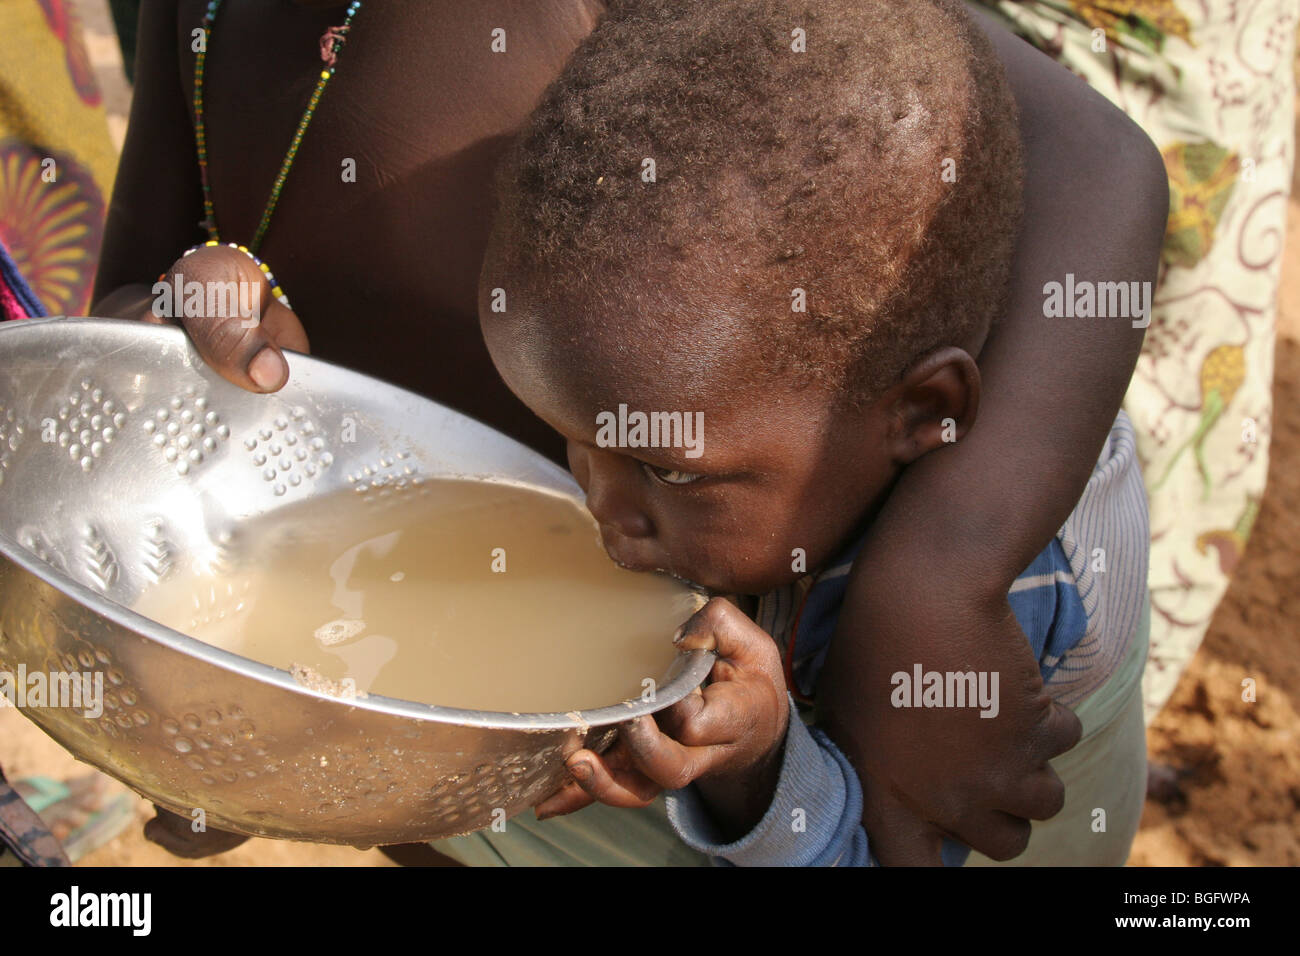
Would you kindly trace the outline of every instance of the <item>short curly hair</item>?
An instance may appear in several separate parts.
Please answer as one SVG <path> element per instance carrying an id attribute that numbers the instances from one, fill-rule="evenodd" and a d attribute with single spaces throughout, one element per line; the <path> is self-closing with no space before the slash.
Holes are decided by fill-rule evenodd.
<path id="1" fill-rule="evenodd" d="M 499 262 L 545 283 L 548 293 L 577 293 L 598 274 L 638 281 L 627 264 L 645 262 L 650 251 L 681 261 L 724 262 L 742 274 L 753 339 L 764 353 L 749 360 L 797 385 L 818 384 L 858 403 L 873 401 L 919 357 L 939 345 L 964 343 L 989 328 L 1004 305 L 1021 210 L 1022 168 L 1016 109 L 1000 64 L 986 37 L 955 0 L 616 0 L 547 90 L 497 173 L 499 205 L 492 243 Z M 791 308 L 796 288 L 805 292 L 806 312 Z M 642 177 L 646 157 L 656 160 L 653 183 Z"/>

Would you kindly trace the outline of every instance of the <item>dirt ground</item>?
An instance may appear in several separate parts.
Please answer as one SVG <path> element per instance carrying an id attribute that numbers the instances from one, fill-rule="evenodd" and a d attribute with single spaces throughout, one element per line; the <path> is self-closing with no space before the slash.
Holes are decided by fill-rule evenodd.
<path id="1" fill-rule="evenodd" d="M 1268 484 L 1247 549 L 1201 647 L 1168 704 L 1148 729 L 1149 758 L 1187 771 L 1171 801 L 1148 801 L 1130 861 L 1135 865 L 1300 865 L 1300 314 L 1300 177 L 1293 176 L 1277 330 L 1272 440 Z M 1256 702 L 1242 701 L 1244 678 L 1256 680 Z"/>
<path id="2" fill-rule="evenodd" d="M 1149 799 L 1129 864 L 1138 866 L 1300 865 L 1300 410 L 1300 202 L 1292 199 L 1288 226 L 1276 351 L 1274 426 L 1268 487 L 1247 549 L 1202 646 L 1168 705 L 1147 730 L 1150 760 L 1182 769 L 1161 802 Z M 83 865 L 341 865 L 374 866 L 392 865 L 379 851 L 257 840 L 207 861 L 181 861 L 143 839 L 142 824 L 153 814 L 148 802 L 136 799 L 137 824 L 83 861 Z M 87 769 L 13 709 L 0 709 L 0 756 L 11 779 L 33 774 L 65 779 Z M 101 0 L 79 0 L 87 12 L 92 60 L 111 103 L 124 104 L 127 96 L 120 73 Z M 1242 701 L 1242 679 L 1256 680 L 1256 702 Z M 123 104 L 109 115 L 115 137 L 120 141 Z"/>
<path id="3" fill-rule="evenodd" d="M 1148 729 L 1149 759 L 1184 768 L 1171 800 L 1148 800 L 1130 861 L 1134 865 L 1300 865 L 1300 359 L 1300 163 L 1293 173 L 1279 305 L 1274 382 L 1273 430 L 1268 484 L 1247 549 L 1200 649 L 1168 704 Z M 1256 702 L 1242 701 L 1242 680 L 1256 680 Z M 1295 69 L 1300 83 L 1300 50 Z"/>

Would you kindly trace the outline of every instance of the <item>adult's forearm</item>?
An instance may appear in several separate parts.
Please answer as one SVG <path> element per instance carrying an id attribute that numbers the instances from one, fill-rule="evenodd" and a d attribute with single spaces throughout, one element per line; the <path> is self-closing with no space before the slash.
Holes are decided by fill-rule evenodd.
<path id="1" fill-rule="evenodd" d="M 1045 285 L 1073 274 L 1077 280 L 1155 283 L 1167 212 L 1168 186 L 1161 157 L 1143 132 L 1098 94 L 1027 44 L 995 26 L 989 29 L 1017 95 L 1025 157 L 1024 220 L 1013 269 L 1014 283 L 1003 321 L 994 327 L 979 358 L 983 387 L 978 420 L 962 441 L 922 458 L 903 473 L 876 523 L 867 546 L 893 552 L 909 543 L 931 556 L 922 566 L 949 574 L 954 587 L 969 581 L 991 598 L 1005 589 L 1059 529 L 1085 487 L 1131 378 L 1145 332 L 1128 316 L 1104 318 L 1050 318 L 1045 315 Z"/>
<path id="2" fill-rule="evenodd" d="M 177 7 L 175 0 L 145 0 L 141 14 L 135 84 L 129 123 L 108 213 L 95 286 L 96 310 L 125 286 L 152 281 L 185 250 L 203 237 L 199 223 L 203 212 L 194 137 L 187 100 L 179 79 Z"/>

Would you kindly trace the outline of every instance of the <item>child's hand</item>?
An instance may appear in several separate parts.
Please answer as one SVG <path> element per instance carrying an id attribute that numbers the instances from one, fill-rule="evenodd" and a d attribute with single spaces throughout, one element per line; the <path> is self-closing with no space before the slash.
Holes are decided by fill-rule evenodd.
<path id="1" fill-rule="evenodd" d="M 570 756 L 566 764 L 575 780 L 536 807 L 538 819 L 574 812 L 596 801 L 629 809 L 648 805 L 662 790 L 680 789 L 695 781 L 719 826 L 738 837 L 754 827 L 767 809 L 776 785 L 790 712 L 779 653 L 773 639 L 734 605 L 716 597 L 685 623 L 679 645 L 682 649 L 714 649 L 718 655 L 707 686 L 652 717 L 642 717 L 624 726 L 613 747 L 602 756 L 583 749 Z"/>
<path id="2" fill-rule="evenodd" d="M 161 322 L 178 321 L 182 323 L 204 361 L 228 381 L 253 392 L 272 392 L 282 387 L 288 379 L 288 369 L 281 350 L 285 348 L 301 352 L 309 351 L 307 335 L 298 317 L 275 298 L 268 280 L 249 256 L 224 246 L 202 248 L 175 262 L 162 281 L 172 284 L 178 274 L 184 283 L 199 282 L 206 291 L 210 283 L 247 283 L 259 288 L 260 320 L 256 322 L 240 316 L 183 316 L 182 303 L 173 303 L 177 317 L 158 316 L 148 311 L 143 317 L 146 321 Z"/>

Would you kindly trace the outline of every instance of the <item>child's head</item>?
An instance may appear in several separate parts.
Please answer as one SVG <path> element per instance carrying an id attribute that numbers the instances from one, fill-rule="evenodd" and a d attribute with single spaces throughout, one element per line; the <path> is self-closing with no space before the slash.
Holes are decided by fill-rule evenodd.
<path id="1" fill-rule="evenodd" d="M 480 316 L 489 349 L 507 385 L 569 440 L 570 461 L 613 558 L 633 568 L 661 568 L 716 590 L 758 593 L 799 576 L 798 548 L 809 570 L 826 561 L 879 506 L 901 467 L 970 428 L 978 402 L 979 377 L 973 361 L 1003 300 L 1020 208 L 1020 155 L 1014 106 L 989 43 L 953 0 L 846 3 L 842 0 L 638 0 L 614 6 L 544 96 L 500 175 L 501 204 L 480 283 Z M 645 447 L 634 412 L 703 413 L 702 454 L 672 433 L 674 447 Z M 631 432 L 606 427 L 619 418 L 632 425 Z"/>

